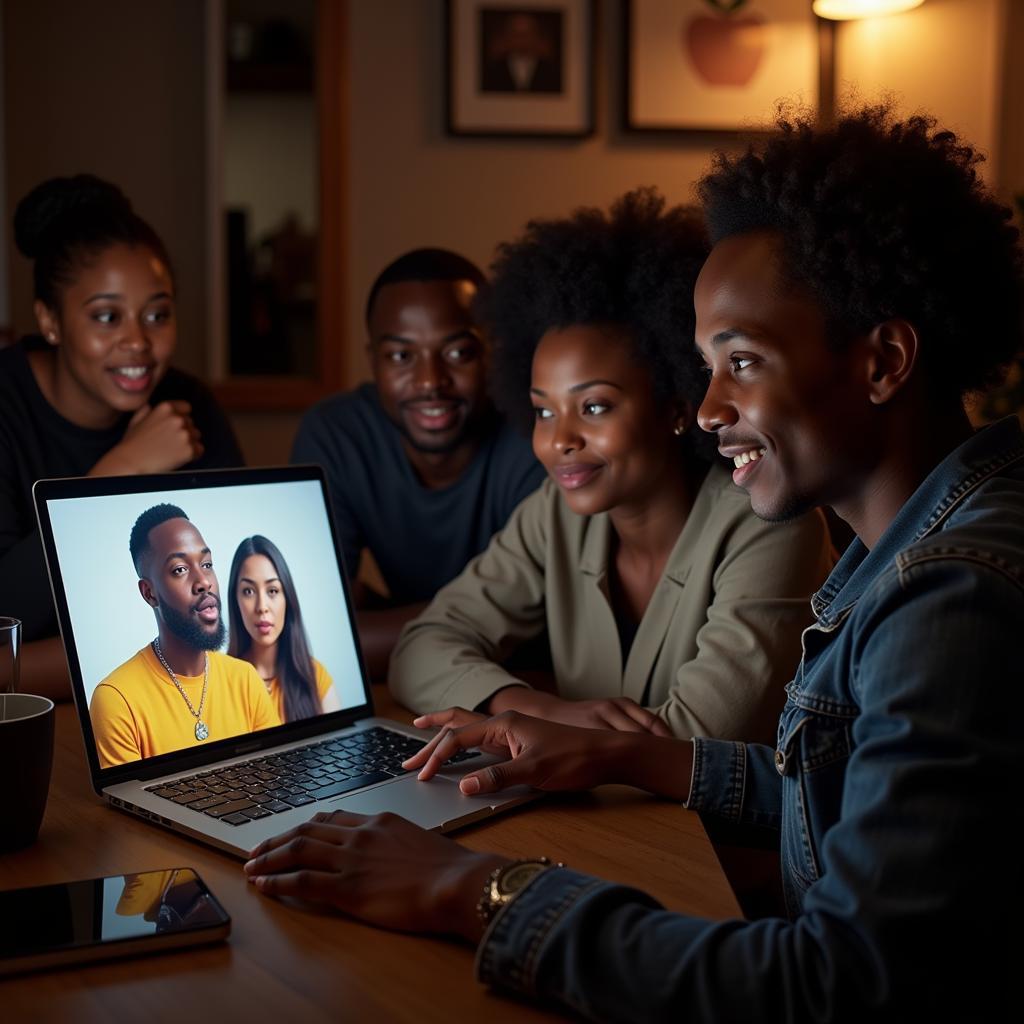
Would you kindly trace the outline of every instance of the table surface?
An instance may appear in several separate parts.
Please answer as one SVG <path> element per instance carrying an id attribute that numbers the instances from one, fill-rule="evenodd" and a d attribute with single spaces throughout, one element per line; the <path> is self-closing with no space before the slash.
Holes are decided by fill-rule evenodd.
<path id="1" fill-rule="evenodd" d="M 53 781 L 39 841 L 27 850 L 0 856 L 0 889 L 179 866 L 195 867 L 234 919 L 228 943 L 0 980 L 0 1004 L 4 1021 L 73 1019 L 77 1022 L 144 1019 L 188 1024 L 209 1019 L 298 1021 L 485 1019 L 491 1022 L 551 1019 L 553 1014 L 492 994 L 473 979 L 473 950 L 444 940 L 397 934 L 374 929 L 334 913 L 295 907 L 262 896 L 245 883 L 238 860 L 108 807 L 92 790 L 77 717 L 71 705 L 58 706 Z M 625 787 L 603 787 L 593 793 L 550 797 L 456 833 L 460 843 L 514 857 L 547 855 L 582 871 L 645 889 L 669 908 L 718 919 L 739 916 L 740 911 L 696 813 Z M 406 721 L 411 718 L 379 685 L 374 687 L 378 713 Z"/>

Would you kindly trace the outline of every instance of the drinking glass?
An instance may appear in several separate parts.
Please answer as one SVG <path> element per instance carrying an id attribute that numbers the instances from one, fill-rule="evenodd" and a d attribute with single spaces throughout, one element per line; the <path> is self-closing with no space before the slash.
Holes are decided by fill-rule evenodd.
<path id="1" fill-rule="evenodd" d="M 22 624 L 20 620 L 15 618 L 0 616 L 0 695 L 19 692 L 20 688 L 19 674 Z"/>

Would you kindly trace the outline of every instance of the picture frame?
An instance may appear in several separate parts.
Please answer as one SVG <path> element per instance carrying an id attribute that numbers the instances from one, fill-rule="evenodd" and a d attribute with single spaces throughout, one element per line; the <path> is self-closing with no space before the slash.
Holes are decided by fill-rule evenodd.
<path id="1" fill-rule="evenodd" d="M 594 132 L 593 95 L 594 0 L 445 0 L 445 37 L 446 131 L 453 136 L 560 138 L 584 138 Z"/>
<path id="2" fill-rule="evenodd" d="M 762 130 L 771 119 L 779 99 L 797 100 L 816 110 L 824 97 L 818 21 L 808 0 L 623 0 L 623 129 L 629 132 L 660 133 L 732 133 Z"/>

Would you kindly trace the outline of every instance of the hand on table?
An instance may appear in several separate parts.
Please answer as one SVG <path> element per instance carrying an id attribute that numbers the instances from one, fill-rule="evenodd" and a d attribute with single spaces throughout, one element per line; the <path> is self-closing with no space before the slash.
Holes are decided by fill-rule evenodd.
<path id="1" fill-rule="evenodd" d="M 653 713 L 630 698 L 622 697 L 581 700 L 569 700 L 538 690 L 515 686 L 509 686 L 497 692 L 490 700 L 489 709 L 493 715 L 509 710 L 567 725 L 595 729 L 608 729 L 626 732 L 648 732 L 654 735 L 666 737 L 673 735 L 666 724 Z"/>
<path id="2" fill-rule="evenodd" d="M 401 931 L 456 934 L 476 943 L 484 931 L 476 913 L 476 904 L 490 871 L 508 860 L 497 855 L 475 853 L 434 832 L 429 832 L 393 814 L 367 816 L 341 811 L 318 813 L 310 821 L 256 846 L 243 871 L 260 892 L 328 905 L 374 925 Z"/>
<path id="3" fill-rule="evenodd" d="M 452 707 L 441 711 L 422 715 L 413 720 L 413 725 L 421 729 L 449 727 L 457 728 L 477 722 L 485 721 L 489 716 L 459 707 Z"/>
<path id="4" fill-rule="evenodd" d="M 672 735 L 666 724 L 653 713 L 629 698 L 618 698 L 583 700 L 568 700 L 537 690 L 516 686 L 510 686 L 501 690 L 491 698 L 489 705 L 492 716 L 507 711 L 516 711 L 524 715 L 581 728 L 602 729 L 626 732 L 646 732 L 657 736 L 668 737 Z M 485 720 L 488 716 L 459 707 L 454 707 L 417 717 L 413 724 L 420 728 L 449 726 L 458 727 Z"/>

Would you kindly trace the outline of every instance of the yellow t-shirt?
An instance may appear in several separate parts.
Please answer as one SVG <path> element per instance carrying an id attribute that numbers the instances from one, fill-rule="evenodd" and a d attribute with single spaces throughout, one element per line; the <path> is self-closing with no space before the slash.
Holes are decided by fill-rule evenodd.
<path id="1" fill-rule="evenodd" d="M 320 662 L 313 658 L 311 658 L 314 669 L 315 683 L 321 704 L 333 685 L 332 678 Z M 266 682 L 266 687 L 282 721 L 286 721 L 284 703 L 284 692 L 276 676 Z"/>
<path id="2" fill-rule="evenodd" d="M 209 652 L 209 680 L 202 718 L 209 731 L 208 740 L 198 741 L 195 735 L 196 719 L 148 644 L 144 648 L 99 683 L 90 701 L 90 712 L 101 767 L 107 767 L 219 740 L 283 724 L 259 676 L 249 663 L 218 652 Z M 203 676 L 177 676 L 194 707 L 198 710 L 203 691 Z"/>

